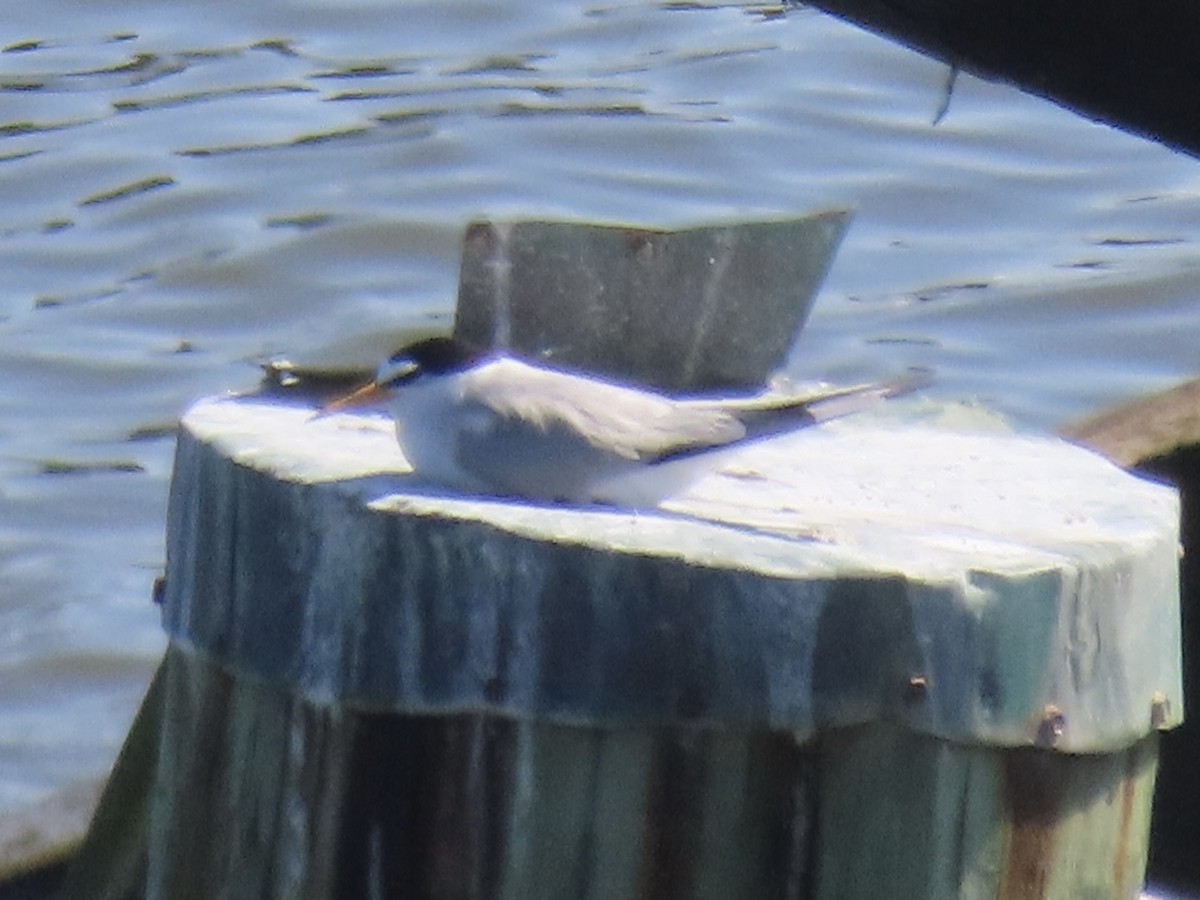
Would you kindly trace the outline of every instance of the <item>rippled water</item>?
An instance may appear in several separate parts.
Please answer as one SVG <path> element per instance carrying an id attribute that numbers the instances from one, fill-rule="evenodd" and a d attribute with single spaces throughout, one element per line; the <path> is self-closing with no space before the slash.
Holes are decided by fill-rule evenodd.
<path id="1" fill-rule="evenodd" d="M 480 2 L 290 2 L 178 4 L 49 0 L 6 8 L 0 56 L 0 616 L 0 811 L 107 767 L 163 645 L 149 588 L 162 563 L 163 512 L 175 417 L 195 397 L 256 382 L 255 360 L 277 353 L 308 359 L 371 360 L 408 326 L 446 320 L 454 301 L 460 231 L 469 218 L 529 215 L 664 225 L 794 214 L 846 204 L 858 213 L 794 358 L 800 376 L 855 379 L 918 363 L 937 369 L 940 397 L 974 399 L 1042 428 L 1195 373 L 1200 316 L 1195 311 L 1200 174 L 1196 161 L 1083 119 L 1005 87 L 959 76 L 941 122 L 948 69 L 812 10 L 694 3 Z"/>

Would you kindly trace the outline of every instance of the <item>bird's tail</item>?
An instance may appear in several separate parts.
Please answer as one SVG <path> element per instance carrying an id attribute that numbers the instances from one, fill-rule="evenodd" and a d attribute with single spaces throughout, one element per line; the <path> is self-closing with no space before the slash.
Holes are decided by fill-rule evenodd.
<path id="1" fill-rule="evenodd" d="M 863 411 L 885 400 L 903 396 L 927 387 L 933 381 L 932 370 L 925 368 L 911 368 L 905 374 L 883 382 L 857 386 L 810 400 L 802 406 L 815 424 Z"/>
<path id="2" fill-rule="evenodd" d="M 746 429 L 738 440 L 730 442 L 730 446 L 767 437 L 864 411 L 885 400 L 905 395 L 925 387 L 932 382 L 932 371 L 925 368 L 912 368 L 894 379 L 839 388 L 817 389 L 783 385 L 776 385 L 766 392 L 738 399 L 723 398 L 717 402 L 700 398 L 686 402 L 702 407 L 713 406 L 736 417 Z M 714 451 L 713 445 L 691 445 L 663 455 L 658 462 Z"/>
<path id="3" fill-rule="evenodd" d="M 862 412 L 885 400 L 905 395 L 925 387 L 932 382 L 932 371 L 922 368 L 912 368 L 902 375 L 890 380 L 822 391 L 799 393 L 777 390 L 756 398 L 755 402 L 739 408 L 735 413 L 746 427 L 745 439 L 752 440 Z"/>

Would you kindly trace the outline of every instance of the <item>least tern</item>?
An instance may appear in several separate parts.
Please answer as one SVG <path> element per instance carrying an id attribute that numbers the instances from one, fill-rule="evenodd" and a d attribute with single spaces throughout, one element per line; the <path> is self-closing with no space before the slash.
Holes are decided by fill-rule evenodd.
<path id="1" fill-rule="evenodd" d="M 413 343 L 380 365 L 372 382 L 322 408 L 321 415 L 367 405 L 386 405 L 394 420 L 400 446 L 418 478 L 459 492 L 552 501 L 651 507 L 730 461 L 732 451 L 744 443 L 853 413 L 883 399 L 912 391 L 928 379 L 920 369 L 889 382 L 813 392 L 770 390 L 753 396 L 680 398 L 594 376 L 535 363 L 497 352 L 478 353 L 451 338 L 433 337 Z"/>

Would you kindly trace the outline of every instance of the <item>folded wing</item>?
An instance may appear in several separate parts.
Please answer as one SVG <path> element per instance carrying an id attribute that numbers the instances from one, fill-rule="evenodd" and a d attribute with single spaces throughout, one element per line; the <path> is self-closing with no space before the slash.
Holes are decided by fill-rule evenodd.
<path id="1" fill-rule="evenodd" d="M 504 358 L 480 369 L 463 382 L 461 402 L 486 409 L 492 422 L 485 428 L 510 431 L 516 427 L 534 429 L 542 434 L 573 434 L 596 451 L 629 460 L 649 461 L 687 449 L 717 446 L 740 440 L 746 433 L 744 425 L 733 413 L 712 405 L 685 404 L 661 395 L 595 379 L 542 368 Z"/>

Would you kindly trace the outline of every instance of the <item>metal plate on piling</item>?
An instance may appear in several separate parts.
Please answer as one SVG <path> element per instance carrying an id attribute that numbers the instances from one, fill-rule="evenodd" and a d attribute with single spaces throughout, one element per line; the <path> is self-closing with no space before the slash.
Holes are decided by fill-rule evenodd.
<path id="1" fill-rule="evenodd" d="M 831 211 L 791 220 L 718 225 L 674 231 L 562 222 L 472 223 L 465 233 L 455 335 L 478 346 L 503 348 L 563 365 L 624 378 L 670 390 L 757 386 L 782 365 L 805 320 L 851 216 L 847 212 Z"/>

